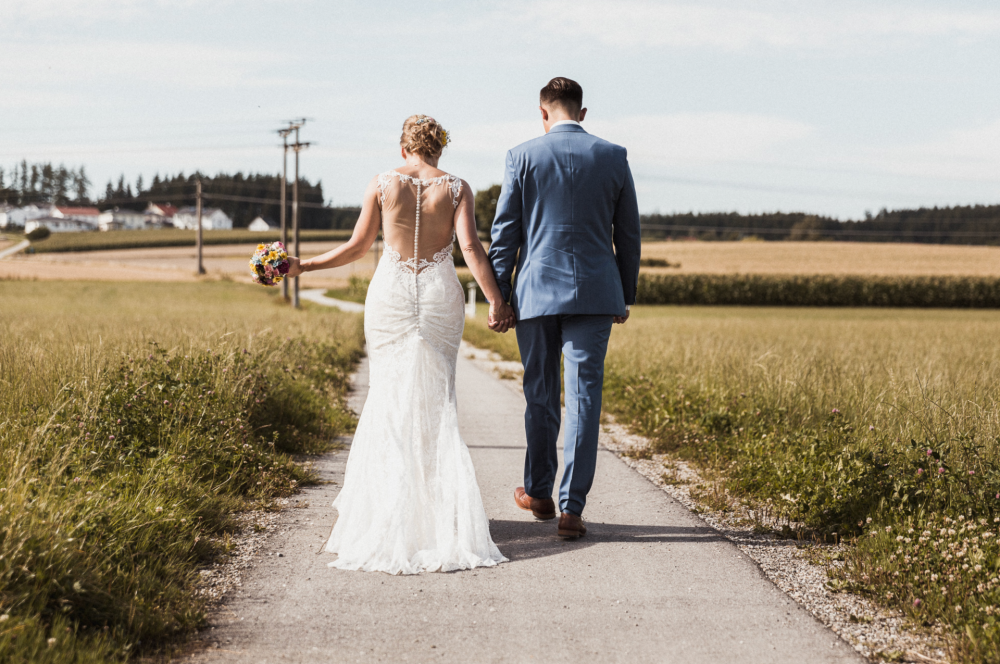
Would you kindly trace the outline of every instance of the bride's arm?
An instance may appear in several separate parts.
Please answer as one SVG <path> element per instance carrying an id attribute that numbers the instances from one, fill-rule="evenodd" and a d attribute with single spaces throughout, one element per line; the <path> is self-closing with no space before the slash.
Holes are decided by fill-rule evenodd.
<path id="1" fill-rule="evenodd" d="M 306 272 L 342 266 L 360 259 L 368 252 L 377 237 L 381 223 L 381 211 L 378 205 L 377 176 L 369 184 L 365 192 L 362 208 L 351 239 L 344 244 L 328 252 L 310 259 L 304 260 L 294 257 L 289 258 L 289 278 L 294 277 Z"/>
<path id="2" fill-rule="evenodd" d="M 512 308 L 505 302 L 495 277 L 493 269 L 477 233 L 475 221 L 473 198 L 469 185 L 464 181 L 455 220 L 455 228 L 458 241 L 469 268 L 490 304 L 490 318 L 498 323 L 502 324 L 502 331 L 513 327 L 515 322 Z"/>

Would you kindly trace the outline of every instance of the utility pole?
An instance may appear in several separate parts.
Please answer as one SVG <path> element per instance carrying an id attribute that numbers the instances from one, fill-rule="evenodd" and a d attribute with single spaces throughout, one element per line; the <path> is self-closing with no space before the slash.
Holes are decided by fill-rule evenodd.
<path id="1" fill-rule="evenodd" d="M 205 270 L 203 266 L 203 257 L 202 248 L 203 244 L 202 231 L 202 183 L 199 177 L 196 181 L 196 205 L 197 227 L 197 274 L 201 275 L 205 274 Z"/>
<path id="2" fill-rule="evenodd" d="M 298 185 L 299 187 L 299 153 L 303 150 L 309 147 L 310 143 L 301 143 L 299 140 L 299 128 L 305 124 L 305 118 L 294 124 L 295 138 L 295 142 L 291 147 L 295 153 L 294 175 L 292 201 L 292 220 L 294 240 L 294 255 L 301 257 L 300 247 L 299 198 Z M 293 290 L 292 305 L 295 308 L 299 308 L 300 304 L 299 299 L 299 277 L 295 277 Z"/>
<path id="3" fill-rule="evenodd" d="M 281 241 L 287 252 L 290 248 L 288 241 L 288 227 L 286 219 L 287 207 L 287 153 L 289 149 L 288 138 L 293 131 L 296 133 L 296 143 L 298 143 L 298 129 L 305 124 L 306 118 L 288 122 L 288 127 L 276 131 L 283 138 L 283 167 L 281 181 L 280 206 L 281 204 L 280 217 Z M 288 280 L 284 279 L 282 283 L 282 296 L 285 301 L 289 301 L 289 291 Z M 298 279 L 295 278 L 295 297 L 294 306 L 298 308 Z M 295 234 L 296 245 L 294 251 L 289 253 L 298 257 L 299 252 L 298 245 L 298 234 L 296 229 Z M 297 150 L 296 153 L 296 189 L 298 180 L 297 169 Z M 295 198 L 297 202 L 297 188 Z"/>
<path id="4" fill-rule="evenodd" d="M 288 244 L 288 237 L 286 219 L 287 169 L 288 137 L 292 130 L 292 128 L 286 129 L 278 130 L 278 134 L 283 138 L 283 167 L 281 179 L 281 187 L 280 198 L 281 202 L 280 217 L 281 241 L 287 252 Z M 282 280 L 282 297 L 287 302 L 289 298 L 288 283 L 288 279 Z"/>

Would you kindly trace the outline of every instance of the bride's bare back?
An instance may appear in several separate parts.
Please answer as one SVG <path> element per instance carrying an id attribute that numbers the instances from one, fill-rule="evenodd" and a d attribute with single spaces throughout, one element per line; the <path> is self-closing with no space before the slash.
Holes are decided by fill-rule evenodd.
<path id="1" fill-rule="evenodd" d="M 377 176 L 383 236 L 388 248 L 398 254 L 399 261 L 411 269 L 419 271 L 429 264 L 437 262 L 444 250 L 450 255 L 455 236 L 455 221 L 463 184 L 461 179 L 436 169 L 429 173 L 420 173 L 418 169 L 408 168 L 412 173 L 405 173 L 404 169 L 388 171 Z"/>

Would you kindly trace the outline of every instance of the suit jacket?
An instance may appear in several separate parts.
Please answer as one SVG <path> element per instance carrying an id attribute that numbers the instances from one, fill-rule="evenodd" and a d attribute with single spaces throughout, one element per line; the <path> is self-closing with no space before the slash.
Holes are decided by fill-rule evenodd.
<path id="1" fill-rule="evenodd" d="M 554 314 L 592 314 L 625 315 L 627 306 L 635 303 L 640 257 L 640 225 L 635 189 L 625 149 L 587 133 L 580 125 L 556 125 L 545 135 L 516 147 L 507 152 L 505 173 L 492 230 L 492 243 L 489 254 L 503 297 L 512 304 L 519 320 Z M 516 284 L 511 286 L 516 267 Z"/>

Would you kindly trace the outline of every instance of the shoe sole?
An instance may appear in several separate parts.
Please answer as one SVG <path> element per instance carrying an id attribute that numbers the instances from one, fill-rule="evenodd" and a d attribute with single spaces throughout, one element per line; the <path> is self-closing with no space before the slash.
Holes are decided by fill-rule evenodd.
<path id="1" fill-rule="evenodd" d="M 575 540 L 585 535 L 585 534 L 578 531 L 558 530 L 557 532 L 558 536 L 564 539 L 571 539 Z"/>

